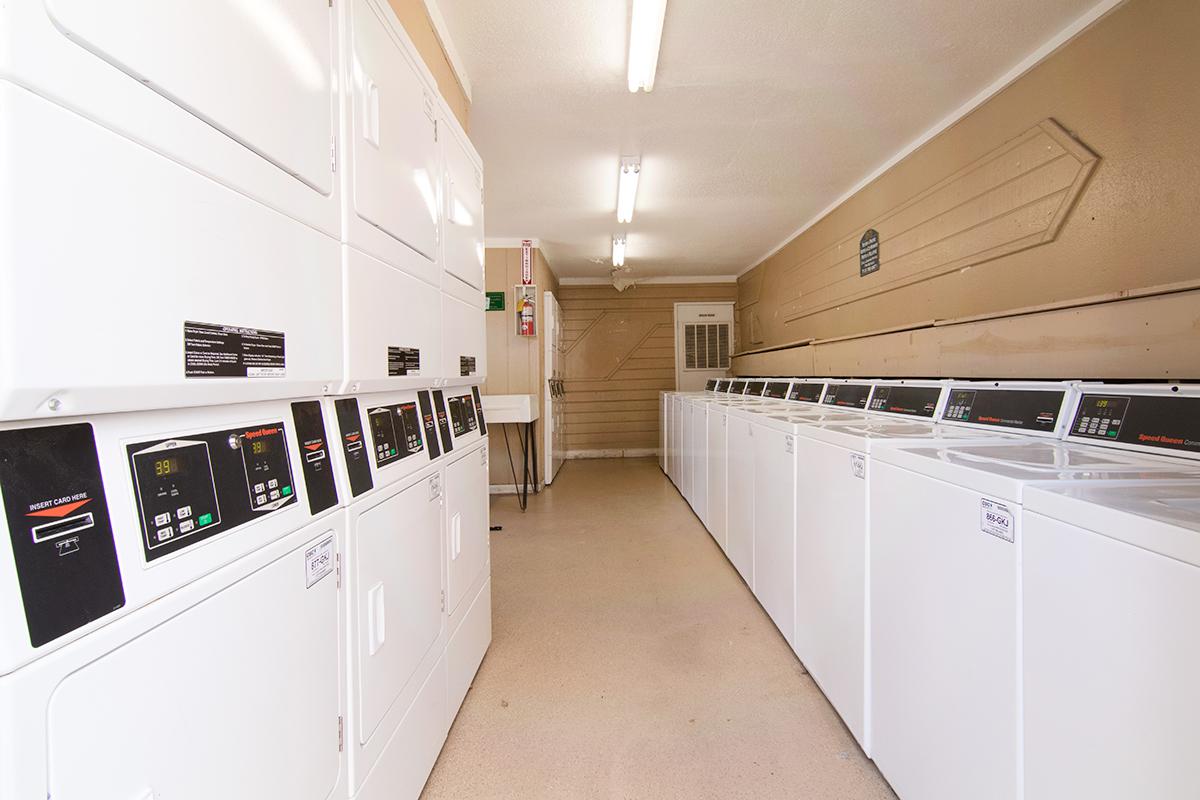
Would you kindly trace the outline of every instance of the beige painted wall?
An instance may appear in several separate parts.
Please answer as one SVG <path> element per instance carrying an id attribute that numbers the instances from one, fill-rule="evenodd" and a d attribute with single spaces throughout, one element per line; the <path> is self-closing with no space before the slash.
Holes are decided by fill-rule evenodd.
<path id="1" fill-rule="evenodd" d="M 535 247 L 532 252 L 533 281 L 537 288 L 536 337 L 520 337 L 516 333 L 513 287 L 521 283 L 522 252 L 520 248 L 488 248 L 485 254 L 486 290 L 490 292 L 503 291 L 505 295 L 505 310 L 485 313 L 488 350 L 488 377 L 483 387 L 484 394 L 536 394 L 544 404 L 545 382 L 544 332 L 545 316 L 543 292 L 548 290 L 557 294 L 559 290 L 558 280 L 541 251 Z M 491 455 L 490 464 L 491 484 L 496 485 L 512 485 L 513 477 L 505 447 L 504 431 L 500 426 L 489 427 Z M 519 443 L 515 426 L 506 426 L 514 464 L 519 478 L 521 474 Z M 538 425 L 538 447 L 540 456 L 542 448 L 540 419 Z"/>
<path id="2" fill-rule="evenodd" d="M 1182 291 L 1200 286 L 1200 258 L 1192 234 L 1200 215 L 1200 161 L 1198 157 L 1200 49 L 1200 3 L 1130 0 L 1025 75 L 867 186 L 739 280 L 738 311 L 741 350 L 756 350 L 811 340 L 816 344 L 735 359 L 735 370 L 747 374 L 797 371 L 810 365 L 821 374 L 1200 378 L 1200 294 Z M 857 239 L 869 226 L 881 230 L 881 270 L 858 277 Z M 1069 134 L 1041 135 L 1039 124 L 1053 132 L 1054 122 Z M 876 331 L 912 331 L 862 339 Z"/>
<path id="3" fill-rule="evenodd" d="M 469 122 L 470 102 L 448 58 L 430 19 L 423 0 L 389 0 L 390 4 L 436 81 L 442 95 L 464 129 L 469 132 Z"/>
<path id="4" fill-rule="evenodd" d="M 675 388 L 673 310 L 676 302 L 733 301 L 738 293 L 735 283 L 717 284 L 646 284 L 619 293 L 610 286 L 563 286 L 559 294 L 564 320 L 566 415 L 566 443 L 568 452 L 607 450 L 653 450 L 659 446 L 659 392 Z"/>

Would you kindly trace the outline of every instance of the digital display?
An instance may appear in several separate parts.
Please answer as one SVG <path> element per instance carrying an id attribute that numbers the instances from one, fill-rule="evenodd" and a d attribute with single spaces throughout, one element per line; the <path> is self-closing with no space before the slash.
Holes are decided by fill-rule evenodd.
<path id="1" fill-rule="evenodd" d="M 155 460 L 153 467 L 156 477 L 163 477 L 178 474 L 180 471 L 180 463 L 178 459 L 174 458 L 164 458 Z"/>
<path id="2" fill-rule="evenodd" d="M 257 439 L 251 443 L 251 450 L 254 455 L 260 455 L 269 453 L 271 449 L 269 445 L 269 439 Z"/>

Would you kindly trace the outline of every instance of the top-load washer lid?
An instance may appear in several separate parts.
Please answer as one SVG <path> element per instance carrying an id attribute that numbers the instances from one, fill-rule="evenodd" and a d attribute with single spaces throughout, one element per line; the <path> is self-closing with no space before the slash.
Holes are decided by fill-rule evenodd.
<path id="1" fill-rule="evenodd" d="M 982 492 L 1020 502 L 1025 483 L 1040 482 L 1153 479 L 1158 480 L 1200 480 L 1200 466 L 1180 459 L 1139 455 L 1044 440 L 1019 440 L 954 446 L 883 447 L 874 453 L 875 461 L 892 464 Z"/>
<path id="2" fill-rule="evenodd" d="M 927 421 L 871 416 L 865 418 L 857 416 L 853 419 L 825 421 L 808 429 L 806 435 L 819 440 L 858 450 L 871 451 L 882 446 L 901 446 L 921 443 L 954 445 L 959 443 L 1012 441 L 1016 438 L 1010 434 L 999 432 L 974 430 L 938 425 Z"/>
<path id="3" fill-rule="evenodd" d="M 1026 509 L 1195 566 L 1200 566 L 1200 481 L 1161 483 L 1154 481 L 1141 480 L 1131 483 L 1087 483 L 1030 486 L 1023 501 Z"/>

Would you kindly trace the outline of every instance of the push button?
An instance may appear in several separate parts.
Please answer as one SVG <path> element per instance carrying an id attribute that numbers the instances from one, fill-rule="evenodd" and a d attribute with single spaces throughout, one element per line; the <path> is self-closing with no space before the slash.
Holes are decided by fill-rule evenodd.
<path id="1" fill-rule="evenodd" d="M 173 528 L 169 526 L 156 531 L 156 537 L 159 542 L 164 542 L 173 537 Z"/>
<path id="2" fill-rule="evenodd" d="M 163 513 L 157 514 L 154 519 L 154 524 L 157 526 L 166 526 L 171 520 L 171 515 L 164 511 Z"/>
<path id="3" fill-rule="evenodd" d="M 188 519 L 183 521 L 179 525 L 179 530 L 181 534 L 185 534 L 189 533 L 194 529 L 195 525 L 193 520 Z"/>
<path id="4" fill-rule="evenodd" d="M 176 512 L 176 515 L 178 519 L 182 520 L 190 518 L 192 515 L 192 510 L 190 505 L 179 508 Z"/>

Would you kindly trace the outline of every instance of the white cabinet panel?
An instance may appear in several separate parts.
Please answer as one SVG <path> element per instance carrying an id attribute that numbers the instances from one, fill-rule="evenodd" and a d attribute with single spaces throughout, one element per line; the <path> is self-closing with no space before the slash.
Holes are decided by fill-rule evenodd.
<path id="1" fill-rule="evenodd" d="M 729 416 L 726 427 L 728 460 L 727 481 L 727 556 L 752 590 L 755 586 L 754 542 L 755 538 L 755 512 L 754 497 L 755 469 L 752 425 L 746 420 Z"/>
<path id="2" fill-rule="evenodd" d="M 484 272 L 483 182 L 482 163 L 466 136 L 449 113 L 443 116 L 442 127 L 446 134 L 441 137 L 444 158 L 445 234 L 444 263 L 446 272 L 482 292 Z"/>
<path id="3" fill-rule="evenodd" d="M 442 377 L 452 384 L 478 384 L 486 378 L 487 354 L 484 314 L 481 305 L 482 301 L 469 303 L 443 293 L 442 297 L 443 313 L 443 362 Z"/>
<path id="4" fill-rule="evenodd" d="M 489 561 L 488 484 L 486 445 L 482 445 L 459 459 L 448 464 L 445 469 L 447 552 L 447 612 L 454 614 L 471 586 Z"/>

